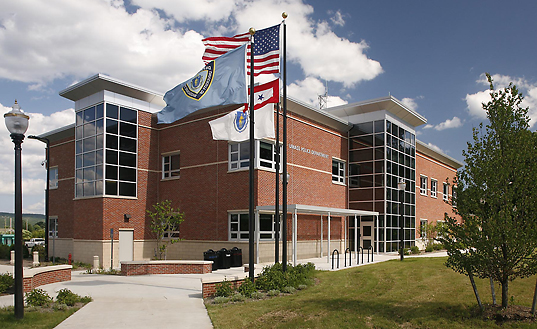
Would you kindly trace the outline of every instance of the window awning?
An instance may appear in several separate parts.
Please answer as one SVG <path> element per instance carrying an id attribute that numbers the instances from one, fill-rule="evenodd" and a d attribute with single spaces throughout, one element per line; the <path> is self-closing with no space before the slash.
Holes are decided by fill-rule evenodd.
<path id="1" fill-rule="evenodd" d="M 295 212 L 301 214 L 313 214 L 337 216 L 378 216 L 380 212 L 369 211 L 338 208 L 325 207 L 308 205 L 294 204 L 290 204 L 287 208 L 288 213 L 293 213 Z M 275 212 L 275 205 L 269 205 L 267 206 L 260 206 L 256 207 L 256 211 L 260 211 Z M 280 212 L 284 206 L 281 205 L 280 204 Z"/>

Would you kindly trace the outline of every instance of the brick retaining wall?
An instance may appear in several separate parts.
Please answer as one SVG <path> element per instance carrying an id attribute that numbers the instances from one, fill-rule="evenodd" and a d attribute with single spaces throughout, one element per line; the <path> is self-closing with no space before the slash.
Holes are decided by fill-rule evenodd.
<path id="1" fill-rule="evenodd" d="M 130 261 L 121 263 L 121 274 L 126 276 L 156 274 L 203 274 L 212 273 L 212 261 Z"/>
<path id="2" fill-rule="evenodd" d="M 202 290 L 203 298 L 207 298 L 212 297 L 215 295 L 216 291 L 216 285 L 222 282 L 222 280 L 209 282 L 204 282 L 202 279 Z M 237 279 L 239 278 L 232 279 L 226 278 L 226 281 L 230 282 L 233 289 L 236 289 L 240 287 L 246 278 Z"/>
<path id="3" fill-rule="evenodd" d="M 40 286 L 58 282 L 71 281 L 71 273 L 72 265 L 58 265 L 56 266 L 50 266 L 39 268 L 25 269 L 23 275 L 23 290 L 25 293 L 30 291 Z"/>

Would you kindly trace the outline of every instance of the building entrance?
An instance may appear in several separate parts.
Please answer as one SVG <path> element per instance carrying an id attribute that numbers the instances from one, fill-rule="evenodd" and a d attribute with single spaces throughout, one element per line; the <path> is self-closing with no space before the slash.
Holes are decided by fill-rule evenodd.
<path id="1" fill-rule="evenodd" d="M 362 248 L 366 249 L 373 245 L 374 238 L 373 234 L 374 222 L 369 222 L 359 221 L 358 224 L 360 227 L 357 233 L 358 241 L 358 247 L 362 247 Z M 355 236 L 354 227 L 350 227 L 348 235 L 349 247 L 351 251 L 355 251 L 354 248 L 355 244 L 354 242 Z"/>

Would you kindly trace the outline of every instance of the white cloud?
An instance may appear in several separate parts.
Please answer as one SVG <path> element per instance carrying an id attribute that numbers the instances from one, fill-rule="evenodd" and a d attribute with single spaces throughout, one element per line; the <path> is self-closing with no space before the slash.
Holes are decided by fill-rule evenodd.
<path id="1" fill-rule="evenodd" d="M 414 111 L 416 111 L 416 110 L 418 107 L 416 100 L 412 98 L 403 98 L 401 101 L 405 106 Z"/>
<path id="2" fill-rule="evenodd" d="M 305 78 L 306 79 L 292 83 L 288 87 L 288 95 L 299 100 L 300 100 L 317 108 L 319 108 L 319 95 L 325 95 L 325 86 L 322 81 L 312 77 Z M 327 107 L 335 107 L 335 106 L 347 104 L 348 102 L 339 97 L 335 96 L 328 96 L 327 103 Z"/>
<path id="3" fill-rule="evenodd" d="M 445 153 L 443 154 L 447 153 L 445 152 L 439 147 L 431 143 L 428 143 L 427 146 L 432 149 L 436 151 L 436 152 Z"/>
<path id="4" fill-rule="evenodd" d="M 345 21 L 340 11 L 336 11 L 331 18 L 330 18 L 333 24 L 337 26 L 341 26 L 341 27 L 345 25 Z M 331 14 L 331 12 L 328 13 Z"/>
<path id="5" fill-rule="evenodd" d="M 462 126 L 462 121 L 456 116 L 454 116 L 453 119 L 448 119 L 445 121 L 435 126 L 435 130 L 439 131 L 447 129 L 457 128 Z"/>
<path id="6" fill-rule="evenodd" d="M 524 97 L 521 107 L 529 107 L 530 126 L 533 127 L 537 121 L 537 84 L 529 81 L 524 78 L 507 76 L 506 75 L 494 74 L 492 77 L 495 89 L 498 90 L 507 87 L 511 81 L 518 89 L 522 93 Z M 486 113 L 483 109 L 482 104 L 491 101 L 489 86 L 489 84 L 484 73 L 483 73 L 477 81 L 478 84 L 485 85 L 488 89 L 471 94 L 467 94 L 465 98 L 468 112 L 472 116 L 482 120 L 486 119 Z"/>
<path id="7" fill-rule="evenodd" d="M 428 129 L 433 128 L 435 127 L 431 124 L 428 124 L 424 126 L 423 129 Z"/>

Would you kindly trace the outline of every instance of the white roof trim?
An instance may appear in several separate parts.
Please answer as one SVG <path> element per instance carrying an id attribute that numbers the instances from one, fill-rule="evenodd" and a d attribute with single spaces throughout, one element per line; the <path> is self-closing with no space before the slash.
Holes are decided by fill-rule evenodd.
<path id="1" fill-rule="evenodd" d="M 337 208 L 325 207 L 308 205 L 292 204 L 287 207 L 288 214 L 296 211 L 301 214 L 310 214 L 329 215 L 327 214 L 338 216 L 349 216 L 353 215 L 362 216 L 378 216 L 379 212 Z M 271 205 L 269 206 L 257 206 L 255 211 L 275 211 L 275 205 Z M 284 207 L 280 206 L 280 211 Z"/>

